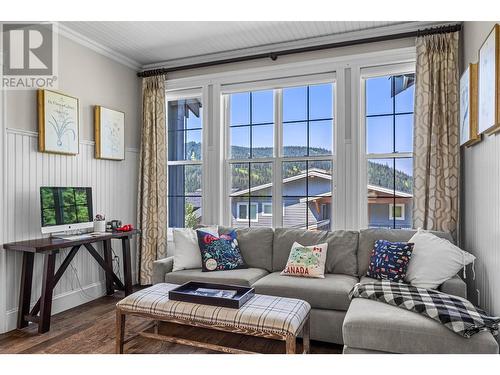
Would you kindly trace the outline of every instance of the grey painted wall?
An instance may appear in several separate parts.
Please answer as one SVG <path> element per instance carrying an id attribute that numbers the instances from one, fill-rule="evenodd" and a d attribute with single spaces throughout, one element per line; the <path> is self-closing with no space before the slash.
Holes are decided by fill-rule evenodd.
<path id="1" fill-rule="evenodd" d="M 491 313 L 500 315 L 500 187 L 500 135 L 484 136 L 482 142 L 469 148 L 462 148 L 462 169 L 461 231 L 462 247 L 474 254 L 478 258 L 475 265 L 476 277 L 474 281 L 470 272 L 467 279 L 470 299 Z M 472 62 L 477 62 L 479 48 L 494 25 L 494 22 L 465 22 L 463 30 L 463 54 L 462 69 Z M 480 298 L 475 290 L 479 290 Z"/>
<path id="2" fill-rule="evenodd" d="M 93 106 L 100 105 L 125 112 L 125 143 L 126 147 L 138 148 L 140 143 L 139 131 L 141 122 L 140 107 L 141 100 L 140 81 L 135 71 L 108 58 L 78 44 L 64 37 L 59 36 L 58 61 L 59 68 L 58 79 L 59 91 L 78 98 L 80 106 L 80 140 L 94 141 Z M 6 91 L 6 127 L 32 131 L 37 132 L 36 90 L 26 90 L 14 91 Z"/>

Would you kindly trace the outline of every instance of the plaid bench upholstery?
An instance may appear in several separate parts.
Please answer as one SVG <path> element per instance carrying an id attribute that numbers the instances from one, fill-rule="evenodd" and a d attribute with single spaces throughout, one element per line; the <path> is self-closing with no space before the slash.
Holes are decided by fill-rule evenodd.
<path id="1" fill-rule="evenodd" d="M 168 318 L 188 320 L 204 324 L 217 324 L 237 328 L 246 329 L 283 335 L 297 335 L 302 324 L 307 317 L 311 308 L 308 303 L 302 300 L 264 295 L 256 295 L 240 309 L 235 309 L 168 300 L 168 291 L 179 286 L 177 285 L 160 283 L 127 296 L 116 305 L 124 312 L 151 314 Z"/>

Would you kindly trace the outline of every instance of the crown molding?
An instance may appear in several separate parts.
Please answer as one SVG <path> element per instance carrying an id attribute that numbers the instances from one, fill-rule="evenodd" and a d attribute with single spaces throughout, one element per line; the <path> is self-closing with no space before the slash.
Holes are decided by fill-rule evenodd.
<path id="1" fill-rule="evenodd" d="M 137 70 L 141 68 L 141 64 L 134 60 L 129 58 L 122 54 L 99 43 L 73 30 L 60 22 L 57 22 L 58 33 L 63 36 L 79 44 L 80 45 L 109 58 L 123 65 L 132 69 Z"/>
<path id="2" fill-rule="evenodd" d="M 176 66 L 180 66 L 213 61 L 263 53 L 269 53 L 289 49 L 300 48 L 329 43 L 334 43 L 352 40 L 368 38 L 400 33 L 417 31 L 419 29 L 459 23 L 460 22 L 419 22 L 415 21 L 365 30 L 322 36 L 287 42 L 276 43 L 267 45 L 234 50 L 204 55 L 193 56 L 184 58 L 168 60 L 156 63 L 142 65 L 141 70 L 145 70 L 161 68 L 171 68 Z"/>
<path id="3" fill-rule="evenodd" d="M 293 41 L 270 44 L 266 45 L 221 52 L 203 55 L 196 55 L 183 58 L 167 60 L 155 63 L 142 65 L 137 61 L 130 58 L 87 37 L 73 30 L 61 22 L 57 22 L 59 34 L 79 44 L 132 69 L 140 71 L 144 70 L 160 68 L 169 68 L 177 66 L 187 65 L 256 54 L 265 53 L 269 53 L 281 50 L 306 47 L 329 43 L 343 42 L 343 41 L 388 35 L 392 34 L 416 31 L 423 28 L 440 26 L 458 22 L 435 22 L 427 21 L 423 22 L 415 21 L 410 22 L 364 30 L 331 35 L 327 35 Z"/>

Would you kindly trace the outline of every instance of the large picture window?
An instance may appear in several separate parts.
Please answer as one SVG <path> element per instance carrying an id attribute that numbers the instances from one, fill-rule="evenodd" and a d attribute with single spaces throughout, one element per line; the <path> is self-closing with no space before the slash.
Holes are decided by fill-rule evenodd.
<path id="1" fill-rule="evenodd" d="M 331 76 L 328 82 L 279 87 L 271 89 L 231 93 L 224 95 L 226 106 L 226 127 L 228 136 L 226 164 L 229 172 L 229 212 L 231 216 L 231 226 L 281 226 L 316 230 L 320 229 L 327 230 L 332 228 L 332 196 L 334 161 L 334 85 Z M 282 209 L 273 209 L 281 205 Z"/>
<path id="2" fill-rule="evenodd" d="M 415 74 L 410 72 L 369 77 L 364 79 L 365 99 L 365 111 L 364 116 L 365 124 L 367 163 L 368 227 L 397 228 L 412 228 L 413 161 L 413 120 L 414 88 Z"/>
<path id="3" fill-rule="evenodd" d="M 193 227 L 201 222 L 202 208 L 202 132 L 203 128 L 201 96 L 185 97 L 167 99 L 168 145 L 168 224 L 170 228 L 179 227 Z"/>
<path id="4" fill-rule="evenodd" d="M 170 79 L 167 83 L 166 104 L 168 135 L 168 227 L 193 227 L 199 224 L 239 227 L 282 227 L 313 230 L 380 228 L 411 228 L 413 199 L 413 120 L 415 68 L 415 50 L 406 48 L 395 50 L 306 61 L 267 67 L 242 69 Z"/>

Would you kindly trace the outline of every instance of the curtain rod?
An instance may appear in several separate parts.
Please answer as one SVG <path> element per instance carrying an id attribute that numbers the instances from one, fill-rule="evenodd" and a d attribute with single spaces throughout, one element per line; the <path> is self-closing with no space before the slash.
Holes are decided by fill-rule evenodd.
<path id="1" fill-rule="evenodd" d="M 296 48 L 267 53 L 263 53 L 251 55 L 199 63 L 177 66 L 169 68 L 161 68 L 142 71 L 137 73 L 137 77 L 147 77 L 166 74 L 172 72 L 191 69 L 195 69 L 224 64 L 234 63 L 266 58 L 269 58 L 274 61 L 280 56 L 284 56 L 292 54 L 317 51 L 328 49 L 351 46 L 368 43 L 380 42 L 412 37 L 418 37 L 427 35 L 456 32 L 461 30 L 461 24 L 448 25 L 430 28 L 413 31 L 374 37 L 323 44 L 313 46 Z"/>

